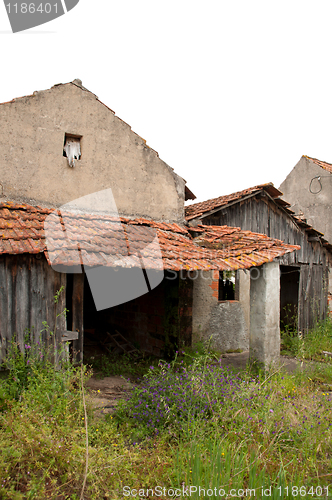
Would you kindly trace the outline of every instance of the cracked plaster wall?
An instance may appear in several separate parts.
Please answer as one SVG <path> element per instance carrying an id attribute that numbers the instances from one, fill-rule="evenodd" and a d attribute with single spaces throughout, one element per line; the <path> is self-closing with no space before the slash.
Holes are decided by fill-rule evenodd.
<path id="1" fill-rule="evenodd" d="M 111 188 L 119 213 L 128 216 L 146 216 L 157 220 L 184 221 L 184 195 L 185 181 L 160 159 L 155 151 L 147 146 L 144 140 L 131 130 L 130 126 L 119 118 L 90 92 L 74 83 L 54 86 L 50 89 L 0 105 L 0 183 L 2 187 L 2 194 L 0 200 L 12 200 L 47 206 L 60 206 L 77 198 L 99 191 Z M 67 158 L 63 156 L 64 138 L 66 133 L 72 135 L 81 137 L 81 159 L 76 161 L 74 169 L 69 167 Z M 95 208 L 102 211 L 102 206 Z"/>
<path id="2" fill-rule="evenodd" d="M 201 340 L 208 341 L 211 339 L 211 347 L 221 352 L 232 351 L 239 349 L 248 351 L 249 347 L 250 295 L 250 274 L 243 271 L 239 271 L 239 301 L 218 301 L 218 271 L 200 272 L 194 281 L 193 292 L 193 341 Z"/>

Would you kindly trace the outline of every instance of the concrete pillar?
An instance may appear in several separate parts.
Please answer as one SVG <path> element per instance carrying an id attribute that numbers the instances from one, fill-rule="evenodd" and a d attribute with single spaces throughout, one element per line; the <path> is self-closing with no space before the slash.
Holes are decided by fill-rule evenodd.
<path id="1" fill-rule="evenodd" d="M 249 342 L 250 360 L 255 360 L 261 363 L 267 368 L 271 365 L 279 362 L 280 352 L 280 274 L 279 263 L 273 261 L 260 267 L 251 269 L 250 296 L 250 331 Z"/>
<path id="2" fill-rule="evenodd" d="M 217 281 L 213 279 L 215 271 L 199 271 L 201 270 L 191 272 L 191 277 L 193 280 L 193 288 L 192 333 L 193 331 L 192 339 L 193 343 L 199 341 L 208 339 L 211 334 L 209 331 L 209 324 L 212 310 L 218 302 L 218 286 Z M 216 281 L 215 285 L 212 284 Z"/>

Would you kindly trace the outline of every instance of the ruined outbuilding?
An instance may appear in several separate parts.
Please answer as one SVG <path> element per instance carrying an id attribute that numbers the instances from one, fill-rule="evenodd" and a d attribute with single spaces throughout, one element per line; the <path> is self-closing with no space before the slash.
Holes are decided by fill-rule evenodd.
<path id="1" fill-rule="evenodd" d="M 184 219 L 185 182 L 173 169 L 160 159 L 158 153 L 148 146 L 145 140 L 138 135 L 94 94 L 83 87 L 79 79 L 70 83 L 56 85 L 49 89 L 0 104 L 0 179 L 2 200 L 15 200 L 35 205 L 57 207 L 89 194 L 111 188 L 118 212 L 129 217 L 139 215 L 155 219 L 182 223 Z M 105 210 L 104 200 L 96 200 L 94 210 Z"/>
<path id="2" fill-rule="evenodd" d="M 191 345 L 193 308 L 193 288 L 204 273 L 219 272 L 235 269 L 249 269 L 255 266 L 275 266 L 274 260 L 299 248 L 270 238 L 265 235 L 242 231 L 238 228 L 198 226 L 193 233 L 175 223 L 163 223 L 141 218 L 131 219 L 103 214 L 90 214 L 68 213 L 22 204 L 5 202 L 0 204 L 0 225 L 2 236 L 0 243 L 0 300 L 2 357 L 5 355 L 7 344 L 15 333 L 22 345 L 24 341 L 24 329 L 29 328 L 37 341 L 45 321 L 54 330 L 55 309 L 62 310 L 66 307 L 70 312 L 67 318 L 59 317 L 56 335 L 59 344 L 63 330 L 78 331 L 78 338 L 73 344 L 78 353 L 83 353 L 84 332 L 97 336 L 113 328 L 120 329 L 143 350 L 158 355 L 174 346 Z M 90 271 L 98 269 L 109 274 L 109 280 L 117 283 L 119 287 L 114 289 L 116 301 L 112 307 L 101 307 L 101 311 L 94 303 L 87 279 Z M 137 272 L 142 273 L 143 268 L 145 273 L 141 281 L 145 289 L 136 299 L 121 301 L 122 283 L 138 283 Z M 72 225 L 75 229 L 75 239 L 64 239 L 61 232 Z M 45 225 L 53 225 L 52 244 L 46 245 Z M 67 293 L 61 294 L 58 306 L 54 305 L 53 296 L 62 285 Z M 158 286 L 153 286 L 160 268 L 164 274 Z M 278 283 L 274 290 L 278 293 Z M 120 279 L 115 276 L 120 273 Z"/>
<path id="3" fill-rule="evenodd" d="M 327 313 L 328 283 L 329 269 L 332 259 L 332 247 L 322 234 L 295 214 L 290 208 L 290 204 L 281 197 L 283 193 L 270 184 L 264 184 L 225 196 L 186 206 L 186 218 L 192 228 L 202 224 L 216 226 L 239 226 L 243 230 L 265 233 L 272 238 L 277 238 L 291 245 L 299 245 L 300 250 L 286 254 L 278 259 L 278 266 L 274 272 L 275 281 L 280 279 L 280 300 L 278 296 L 278 308 L 280 305 L 280 322 L 282 327 L 295 328 L 305 334 L 318 320 L 326 318 Z M 194 320 L 194 330 L 198 331 L 199 327 L 206 336 L 212 331 L 218 342 L 227 345 L 229 349 L 247 348 L 249 344 L 249 332 L 255 319 L 250 304 L 250 294 L 255 282 L 255 272 L 253 268 L 251 278 L 244 272 L 234 273 L 232 278 L 235 283 L 235 296 L 229 298 L 219 293 L 218 297 L 211 295 L 203 283 L 194 290 L 194 303 L 200 304 L 203 293 L 205 302 L 205 309 L 194 308 Z M 222 289 L 225 285 L 225 276 L 210 272 L 211 285 Z M 231 327 L 233 335 L 228 335 Z M 200 289 L 205 287 L 205 292 Z"/>

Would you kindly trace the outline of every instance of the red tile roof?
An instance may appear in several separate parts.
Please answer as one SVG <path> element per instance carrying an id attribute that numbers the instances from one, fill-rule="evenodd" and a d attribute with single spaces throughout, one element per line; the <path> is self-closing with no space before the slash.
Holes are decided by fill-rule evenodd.
<path id="1" fill-rule="evenodd" d="M 263 264 L 262 259 L 266 259 L 265 262 L 270 261 L 282 255 L 282 248 L 288 247 L 289 252 L 301 248 L 296 245 L 287 245 L 279 240 L 270 238 L 266 235 L 243 230 L 226 226 L 213 226 L 199 225 L 189 230 L 195 233 L 201 233 L 195 239 L 195 244 L 216 251 L 229 262 L 234 259 L 250 265 L 246 265 L 246 267 L 257 266 Z"/>
<path id="2" fill-rule="evenodd" d="M 0 254 L 44 253 L 49 263 L 69 266 L 83 264 L 87 266 L 101 266 L 142 267 L 142 259 L 145 268 L 160 269 L 161 257 L 163 268 L 177 271 L 202 269 L 207 270 L 215 269 L 224 270 L 256 267 L 301 247 L 289 245 L 264 235 L 225 226 L 198 226 L 189 230 L 176 224 L 164 223 L 140 218 L 133 220 L 96 214 L 68 213 L 22 204 L 8 202 L 0 204 Z M 190 233 L 197 235 L 195 239 Z"/>
<path id="3" fill-rule="evenodd" d="M 229 195 L 222 196 L 215 198 L 202 202 L 189 205 L 185 207 L 185 214 L 187 221 L 201 216 L 206 214 L 211 211 L 227 205 L 230 203 L 237 201 L 241 199 L 255 194 L 263 190 L 267 192 L 272 198 L 276 198 L 283 194 L 277 189 L 276 189 L 272 183 L 265 184 L 259 185 L 246 189 L 242 191 L 236 192 Z M 290 205 L 287 202 L 283 201 L 286 207 Z"/>
<path id="4" fill-rule="evenodd" d="M 306 155 L 304 155 L 302 156 L 308 159 L 322 168 L 326 170 L 331 173 L 332 173 L 332 164 L 322 161 L 319 160 L 315 158 L 310 157 Z"/>

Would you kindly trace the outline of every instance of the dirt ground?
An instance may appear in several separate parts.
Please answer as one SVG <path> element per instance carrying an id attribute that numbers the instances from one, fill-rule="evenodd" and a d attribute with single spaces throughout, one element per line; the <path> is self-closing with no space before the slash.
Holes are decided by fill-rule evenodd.
<path id="1" fill-rule="evenodd" d="M 245 369 L 246 366 L 249 360 L 249 351 L 245 351 L 241 353 L 231 353 L 223 354 L 221 361 L 222 366 L 232 366 L 237 369 Z M 284 356 L 280 356 L 280 366 L 283 366 L 285 370 L 289 373 L 293 372 L 300 366 L 300 362 L 294 358 L 289 358 Z"/>
<path id="2" fill-rule="evenodd" d="M 112 376 L 99 379 L 95 376 L 94 376 L 87 381 L 86 386 L 88 389 L 88 403 L 91 404 L 94 409 L 96 416 L 100 416 L 113 413 L 119 399 L 124 398 L 133 386 L 132 383 L 119 376 Z"/>

